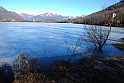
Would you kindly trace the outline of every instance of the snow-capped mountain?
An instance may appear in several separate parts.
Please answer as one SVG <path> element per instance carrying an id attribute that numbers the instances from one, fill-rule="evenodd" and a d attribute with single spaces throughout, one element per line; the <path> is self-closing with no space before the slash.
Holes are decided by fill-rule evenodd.
<path id="1" fill-rule="evenodd" d="M 21 13 L 20 15 L 23 19 L 28 20 L 39 20 L 37 21 L 45 20 L 49 20 L 47 19 L 52 20 L 63 20 L 74 19 L 74 17 L 72 16 L 66 16 L 53 13 L 48 12 L 41 14 L 37 15 L 33 15 L 32 13 L 32 15 L 24 13 Z"/>
<path id="2" fill-rule="evenodd" d="M 32 14 L 21 13 L 20 15 L 23 19 L 28 20 L 32 20 L 32 17 L 36 16 Z"/>

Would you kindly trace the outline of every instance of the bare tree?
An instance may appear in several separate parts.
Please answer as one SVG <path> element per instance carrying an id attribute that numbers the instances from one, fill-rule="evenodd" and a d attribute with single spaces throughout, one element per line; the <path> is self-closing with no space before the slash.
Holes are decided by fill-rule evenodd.
<path id="1" fill-rule="evenodd" d="M 103 53 L 102 48 L 107 40 L 108 38 L 108 37 L 110 30 L 109 31 L 105 30 L 102 29 L 104 28 L 100 26 L 96 26 L 92 25 L 90 26 L 85 26 L 84 30 L 85 30 L 86 33 L 82 36 L 81 35 L 82 40 L 86 42 L 91 45 L 91 43 L 94 47 L 94 53 L 95 51 Z"/>
<path id="2" fill-rule="evenodd" d="M 103 53 L 103 50 L 102 49 L 104 45 L 105 45 L 107 40 L 108 40 L 109 35 L 111 31 L 111 26 L 113 22 L 114 17 L 115 19 L 116 14 L 114 13 L 113 12 L 112 19 L 108 20 L 109 28 L 109 30 L 105 29 L 103 25 L 103 27 L 101 26 L 89 25 L 91 26 L 84 26 L 84 31 L 87 32 L 83 34 L 85 35 L 81 36 L 82 40 L 88 43 L 88 44 L 92 44 L 95 48 L 94 47 L 94 52 L 98 52 Z"/>

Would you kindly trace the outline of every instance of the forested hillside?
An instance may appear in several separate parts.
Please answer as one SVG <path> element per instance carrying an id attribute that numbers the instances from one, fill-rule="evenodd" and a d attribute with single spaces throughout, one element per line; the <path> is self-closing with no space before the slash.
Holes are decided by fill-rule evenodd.
<path id="1" fill-rule="evenodd" d="M 114 18 L 112 26 L 124 26 L 124 0 L 121 0 L 121 1 L 117 3 L 102 10 L 91 14 L 83 17 L 77 18 L 72 20 L 68 20 L 67 22 L 80 23 L 86 24 L 101 25 L 108 25 L 108 21 L 111 21 L 111 19 L 114 12 L 116 15 L 116 17 Z"/>

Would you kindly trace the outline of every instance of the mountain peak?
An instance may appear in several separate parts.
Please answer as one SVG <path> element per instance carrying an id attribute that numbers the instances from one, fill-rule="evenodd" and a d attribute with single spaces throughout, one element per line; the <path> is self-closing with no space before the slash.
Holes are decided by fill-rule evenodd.
<path id="1" fill-rule="evenodd" d="M 47 12 L 44 14 L 54 14 L 51 12 Z"/>
<path id="2" fill-rule="evenodd" d="M 57 15 L 57 14 L 49 12 L 47 12 L 43 15 L 49 16 L 52 16 Z"/>

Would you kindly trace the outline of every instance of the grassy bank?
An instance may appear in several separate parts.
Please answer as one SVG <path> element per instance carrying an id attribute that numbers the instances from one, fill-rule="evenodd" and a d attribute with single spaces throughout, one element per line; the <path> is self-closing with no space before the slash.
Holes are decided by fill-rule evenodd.
<path id="1" fill-rule="evenodd" d="M 56 61 L 46 70 L 44 70 L 39 62 L 39 59 L 35 58 L 36 59 L 31 59 L 23 55 L 18 55 L 13 66 L 10 66 L 6 64 L 1 65 L 0 70 L 0 83 L 124 83 L 124 78 L 123 80 L 124 74 L 124 56 L 117 56 L 106 58 L 101 58 L 88 56 L 83 58 L 78 61 L 77 65 L 75 65 L 63 60 Z"/>
<path id="2" fill-rule="evenodd" d="M 121 38 L 121 43 L 117 43 L 113 44 L 112 45 L 119 49 L 124 51 L 124 38 Z"/>

